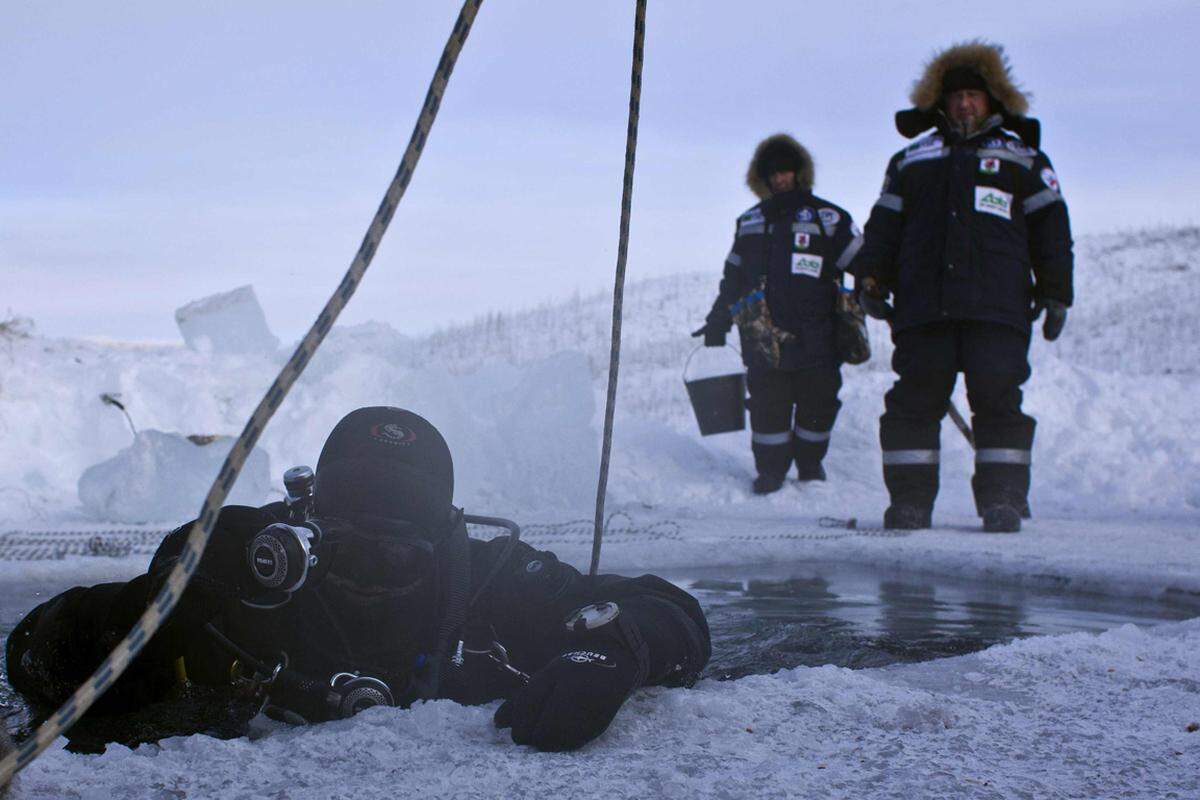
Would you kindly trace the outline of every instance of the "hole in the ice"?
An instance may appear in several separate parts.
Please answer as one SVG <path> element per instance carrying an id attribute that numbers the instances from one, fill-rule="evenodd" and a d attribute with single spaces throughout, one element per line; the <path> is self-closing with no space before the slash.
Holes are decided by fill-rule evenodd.
<path id="1" fill-rule="evenodd" d="M 795 667 L 831 664 L 855 669 L 921 661 L 964 654 L 1023 637 L 1084 631 L 1097 632 L 1128 623 L 1148 625 L 1194 617 L 1196 609 L 1134 599 L 1039 591 L 914 574 L 889 573 L 831 564 L 809 564 L 748 568 L 703 569 L 669 573 L 670 579 L 697 595 L 707 613 L 713 640 L 713 657 L 704 676 L 725 679 Z"/>
<path id="2" fill-rule="evenodd" d="M 1197 614 L 1194 602 L 1172 604 L 1090 595 L 1057 593 L 897 572 L 888 573 L 843 565 L 806 563 L 765 567 L 709 568 L 658 572 L 697 595 L 707 614 L 713 639 L 713 656 L 704 677 L 728 679 L 800 666 L 836 665 L 858 669 L 915 662 L 969 653 L 1021 637 L 1082 631 L 1097 632 L 1127 623 L 1148 625 L 1188 618 Z M 12 581 L 0 593 L 0 638 L 6 639 L 24 613 L 67 586 L 48 587 L 31 581 Z M 22 732 L 30 722 L 28 710 L 8 686 L 6 678 L 0 682 L 0 716 L 9 732 Z"/>

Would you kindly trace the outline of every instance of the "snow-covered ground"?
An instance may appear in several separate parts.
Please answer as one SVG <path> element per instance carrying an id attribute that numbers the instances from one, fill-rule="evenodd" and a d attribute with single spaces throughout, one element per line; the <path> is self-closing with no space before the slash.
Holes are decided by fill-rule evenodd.
<path id="1" fill-rule="evenodd" d="M 404 711 L 374 708 L 350 720 L 304 729 L 281 729 L 258 741 L 181 737 L 134 750 L 112 745 L 102 756 L 78 756 L 52 748 L 20 775 L 14 798 L 133 800 L 137 798 L 511 798 L 555 797 L 654 798 L 1145 798 L 1189 800 L 1200 795 L 1200 734 L 1185 730 L 1200 714 L 1195 656 L 1200 646 L 1200 620 L 1146 630 L 1128 625 L 1097 636 L 1081 634 L 1029 639 L 963 657 L 886 669 L 801 668 L 729 682 L 705 681 L 692 690 L 644 690 L 626 705 L 605 737 L 574 754 L 541 754 L 515 746 L 489 724 L 493 706 L 466 708 L 443 700 Z"/>
<path id="2" fill-rule="evenodd" d="M 576 755 L 544 756 L 513 747 L 487 725 L 490 711 L 434 702 L 405 712 L 377 709 L 348 722 L 277 732 L 254 743 L 190 737 L 131 752 L 115 747 L 99 758 L 52 751 L 23 773 L 15 797 L 144 797 L 199 797 L 540 796 L 552 793 L 605 796 L 1200 797 L 1200 735 L 1184 729 L 1200 719 L 1200 624 L 1192 622 L 1023 641 L 971 656 L 880 670 L 806 668 L 681 691 L 644 691 L 622 712 L 609 735 Z M 1040 420 L 1034 454 L 1033 519 L 1019 536 L 981 535 L 970 499 L 971 452 L 949 423 L 943 431 L 942 489 L 933 530 L 895 538 L 876 530 L 885 504 L 876 429 L 890 375 L 886 331 L 872 327 L 875 356 L 867 366 L 848 368 L 824 486 L 791 485 L 766 499 L 751 495 L 748 433 L 699 437 L 680 381 L 682 368 L 716 287 L 716 270 L 629 285 L 608 511 L 616 512 L 602 564 L 612 571 L 819 559 L 945 574 L 991 582 L 1153 599 L 1200 608 L 1200 354 L 1195 308 L 1200 304 L 1200 228 L 1113 233 L 1079 241 L 1078 300 L 1062 340 L 1051 346 L 1035 336 L 1026 408 Z M 400 405 L 424 414 L 443 431 L 455 455 L 458 502 L 474 512 L 511 516 L 528 525 L 526 537 L 583 567 L 591 544 L 584 520 L 591 515 L 608 344 L 609 297 L 598 296 L 525 311 L 508 311 L 416 340 L 383 323 L 335 329 L 260 441 L 279 497 L 282 470 L 315 460 L 325 434 L 344 413 L 362 404 Z M 290 352 L 261 355 L 202 353 L 175 346 L 47 339 L 0 337 L 0 530 L 103 529 L 79 500 L 78 481 L 86 469 L 116 456 L 133 441 L 125 419 L 99 395 L 118 392 L 138 428 L 182 434 L 235 435 Z M 50 582 L 132 576 L 148 558 L 69 558 L 54 562 L 0 562 L 0 581 L 43 573 Z M 700 351 L 690 366 L 698 375 L 738 361 L 733 352 Z M 162 528 L 184 520 L 157 518 L 148 505 L 144 523 Z M 823 518 L 857 519 L 857 532 Z"/>

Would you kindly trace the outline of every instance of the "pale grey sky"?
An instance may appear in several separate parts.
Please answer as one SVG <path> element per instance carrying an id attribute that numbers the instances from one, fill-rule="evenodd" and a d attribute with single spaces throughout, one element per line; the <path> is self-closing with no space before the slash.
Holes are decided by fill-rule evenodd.
<path id="1" fill-rule="evenodd" d="M 252 282 L 276 334 L 289 341 L 306 329 L 347 266 L 402 153 L 437 58 L 459 7 L 459 2 L 241 2 L 100 4 L 12 0 L 0 7 L 0 311 L 29 316 L 44 335 L 177 340 L 172 311 L 190 300 Z M 760 137 L 786 129 L 811 148 L 817 161 L 817 190 L 865 221 L 890 154 L 904 143 L 890 121 L 930 53 L 954 41 L 980 36 L 1003 42 L 1044 126 L 1043 145 L 1059 172 L 1078 234 L 1193 222 L 1200 174 L 1192 53 L 1200 27 L 1200 5 L 1193 2 L 1008 2 L 829 3 L 649 1 L 641 128 L 628 279 L 692 270 L 712 271 L 714 291 L 735 215 L 755 201 L 742 182 L 747 159 Z M 634 2 L 485 1 L 458 64 L 424 158 L 368 277 L 341 321 L 380 319 L 409 334 L 483 313 L 610 287 L 615 260 Z"/>

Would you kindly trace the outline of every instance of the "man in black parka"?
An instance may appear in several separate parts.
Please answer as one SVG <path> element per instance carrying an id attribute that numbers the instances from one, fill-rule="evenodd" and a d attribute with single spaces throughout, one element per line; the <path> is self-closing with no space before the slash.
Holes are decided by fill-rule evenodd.
<path id="1" fill-rule="evenodd" d="M 630 693 L 642 685 L 687 686 L 694 682 L 711 654 L 705 616 L 692 596 L 657 577 L 587 576 L 509 535 L 486 541 L 468 538 L 463 513 L 452 506 L 453 468 L 447 445 L 435 427 L 414 413 L 386 406 L 357 409 L 337 424 L 320 453 L 313 495 L 257 508 L 233 506 L 223 508 L 209 546 L 174 613 L 115 684 L 69 734 L 80 749 L 95 749 L 108 740 L 129 744 L 188 733 L 240 736 L 257 709 L 284 721 L 315 722 L 348 716 L 371 704 L 406 705 L 418 699 L 447 698 L 470 704 L 505 698 L 494 718 L 499 727 L 511 727 L 512 741 L 546 750 L 576 749 L 602 733 Z M 146 573 L 128 582 L 74 588 L 33 609 L 9 636 L 6 651 L 10 684 L 38 710 L 52 710 L 86 679 L 152 601 L 181 552 L 189 525 L 166 537 Z"/>
<path id="2" fill-rule="evenodd" d="M 1025 116 L 1029 101 L 1014 83 L 1001 47 L 983 42 L 973 42 L 948 48 L 931 61 L 910 95 L 915 107 L 896 114 L 897 129 L 909 139 L 934 130 L 891 157 L 880 196 L 866 226 L 865 241 L 850 267 L 861 283 L 860 299 L 866 312 L 891 321 L 895 350 L 892 364 L 899 378 L 886 396 L 880 428 L 884 476 L 892 501 L 885 515 L 886 528 L 928 528 L 938 487 L 939 430 L 958 372 L 964 373 L 973 419 L 976 466 L 972 489 L 985 531 L 1019 531 L 1021 516 L 1027 516 L 1034 420 L 1021 411 L 1021 386 L 1031 375 L 1027 357 L 1032 320 L 1045 309 L 1044 337 L 1051 341 L 1061 333 L 1072 298 L 1073 253 L 1068 215 L 1057 177 L 1046 155 L 1039 150 L 1039 121 Z"/>
<path id="3" fill-rule="evenodd" d="M 809 152 L 788 134 L 776 134 L 759 143 L 749 167 L 746 184 L 762 200 L 737 219 L 733 246 L 726 258 L 718 295 L 703 327 L 693 335 L 703 335 L 706 346 L 723 346 L 730 327 L 737 321 L 749 388 L 753 454 L 758 474 L 753 484 L 754 493 L 765 494 L 779 490 L 794 460 L 800 481 L 825 480 L 822 461 L 828 451 L 831 432 L 840 406 L 840 362 L 835 343 L 835 314 L 842 273 L 862 242 L 848 211 L 812 193 L 815 169 Z"/>

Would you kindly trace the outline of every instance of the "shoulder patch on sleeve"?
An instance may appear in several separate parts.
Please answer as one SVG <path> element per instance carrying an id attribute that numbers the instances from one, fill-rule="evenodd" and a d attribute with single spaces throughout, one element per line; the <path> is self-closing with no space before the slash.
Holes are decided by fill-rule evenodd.
<path id="1" fill-rule="evenodd" d="M 1041 170 L 1040 176 L 1043 182 L 1047 187 L 1056 192 L 1061 193 L 1061 188 L 1055 171 L 1051 167 L 1046 167 Z"/>

